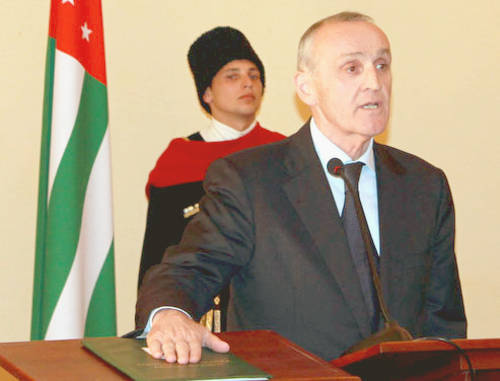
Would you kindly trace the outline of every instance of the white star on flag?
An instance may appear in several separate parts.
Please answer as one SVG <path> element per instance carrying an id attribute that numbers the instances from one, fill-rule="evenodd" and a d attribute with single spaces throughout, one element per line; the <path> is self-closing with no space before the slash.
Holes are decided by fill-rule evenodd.
<path id="1" fill-rule="evenodd" d="M 62 4 L 66 4 L 64 3 L 69 2 L 73 5 L 74 5 L 74 0 L 62 0 Z"/>
<path id="2" fill-rule="evenodd" d="M 92 30 L 88 29 L 87 22 L 86 22 L 81 26 L 82 34 L 82 39 L 87 39 L 85 40 L 90 41 L 89 37 L 92 32 Z"/>

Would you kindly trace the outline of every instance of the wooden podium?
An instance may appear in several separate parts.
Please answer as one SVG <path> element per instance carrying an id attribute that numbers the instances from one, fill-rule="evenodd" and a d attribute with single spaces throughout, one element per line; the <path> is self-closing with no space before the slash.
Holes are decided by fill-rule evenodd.
<path id="1" fill-rule="evenodd" d="M 464 356 L 458 352 L 456 348 L 448 343 L 431 340 L 418 340 L 411 341 L 382 343 L 366 349 L 338 358 L 330 363 L 350 373 L 361 377 L 363 381 L 378 380 L 392 381 L 401 380 L 415 381 L 442 380 L 471 380 L 469 366 Z M 468 357 L 474 370 L 474 381 L 486 381 L 500 380 L 500 339 L 458 339 L 452 341 L 460 347 Z"/>
<path id="2" fill-rule="evenodd" d="M 128 377 L 82 347 L 81 340 L 42 341 L 7 343 L 0 343 L 0 380 L 34 380 L 38 381 L 49 380 L 70 380 L 74 381 L 83 380 L 128 380 Z M 359 377 L 350 375 L 289 341 L 276 333 L 269 331 L 242 331 L 238 332 L 226 332 L 218 335 L 230 344 L 233 353 L 270 374 L 273 376 L 272 380 L 310 381 L 319 380 L 324 381 L 328 380 L 359 381 Z"/>
<path id="3" fill-rule="evenodd" d="M 471 380 L 467 361 L 455 348 L 445 342 L 429 341 L 386 342 L 358 352 L 341 357 L 329 363 L 308 352 L 272 331 L 242 331 L 220 333 L 220 337 L 229 342 L 232 352 L 248 362 L 273 375 L 272 380 L 289 380 L 293 381 L 336 380 L 350 381 L 361 380 L 391 381 L 400 380 L 416 381 L 437 380 Z M 32 380 L 128 380 L 126 376 L 82 347 L 81 340 L 61 340 L 8 343 L 0 343 L 0 381 Z M 500 380 L 500 339 L 482 339 L 478 340 L 453 340 L 467 355 L 475 372 L 474 380 L 489 381 Z"/>

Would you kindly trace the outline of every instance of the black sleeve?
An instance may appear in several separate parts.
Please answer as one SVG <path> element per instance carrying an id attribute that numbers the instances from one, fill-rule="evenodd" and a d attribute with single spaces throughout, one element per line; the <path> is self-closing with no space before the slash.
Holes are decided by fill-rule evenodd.
<path id="1" fill-rule="evenodd" d="M 138 286 L 140 286 L 145 273 L 151 266 L 160 263 L 166 248 L 179 242 L 187 222 L 192 218 L 185 218 L 183 210 L 187 207 L 192 206 L 197 203 L 204 193 L 201 181 L 172 186 L 159 188 L 151 186 L 150 191 L 150 199 L 148 207 L 147 220 L 138 279 Z"/>

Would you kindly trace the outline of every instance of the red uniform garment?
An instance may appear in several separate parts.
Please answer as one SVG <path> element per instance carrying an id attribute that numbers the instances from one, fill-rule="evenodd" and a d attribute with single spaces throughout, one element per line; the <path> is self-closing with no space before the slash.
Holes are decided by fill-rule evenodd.
<path id="1" fill-rule="evenodd" d="M 270 131 L 263 128 L 258 124 L 247 134 L 237 139 L 225 141 L 215 142 L 194 141 L 183 138 L 177 138 L 172 140 L 167 148 L 162 154 L 158 160 L 154 168 L 150 173 L 146 189 L 146 193 L 149 199 L 150 193 L 150 186 L 160 187 L 164 187 L 203 180 L 208 166 L 215 160 L 244 149 L 281 140 L 285 137 L 277 132 Z"/>

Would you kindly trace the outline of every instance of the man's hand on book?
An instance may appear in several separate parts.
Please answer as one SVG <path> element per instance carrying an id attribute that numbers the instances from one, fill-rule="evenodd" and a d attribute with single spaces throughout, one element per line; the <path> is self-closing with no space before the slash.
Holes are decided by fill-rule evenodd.
<path id="1" fill-rule="evenodd" d="M 200 361 L 201 357 L 201 350 L 202 346 L 206 347 L 216 352 L 223 353 L 229 351 L 229 345 L 210 332 L 207 328 L 197 323 L 181 312 L 169 309 L 160 311 L 155 315 L 152 321 L 152 327 L 147 336 L 147 343 L 153 357 L 158 358 L 164 356 L 166 361 L 170 363 L 178 362 L 180 364 L 195 363 Z"/>

